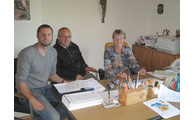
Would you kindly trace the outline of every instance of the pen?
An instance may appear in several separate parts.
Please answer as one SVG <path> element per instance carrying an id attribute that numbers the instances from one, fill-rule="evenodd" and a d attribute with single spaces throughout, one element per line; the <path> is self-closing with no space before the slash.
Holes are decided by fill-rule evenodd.
<path id="1" fill-rule="evenodd" d="M 127 80 L 127 77 L 125 77 L 126 85 L 127 83 L 127 87 L 129 90 L 129 84 Z"/>
<path id="2" fill-rule="evenodd" d="M 112 102 L 110 100 L 110 89 L 114 89 L 114 84 L 113 83 L 109 83 L 107 84 L 108 90 L 108 102 Z"/>
<path id="3" fill-rule="evenodd" d="M 135 85 L 135 81 L 133 77 L 132 87 L 134 90 Z"/>
<path id="4" fill-rule="evenodd" d="M 110 90 L 108 88 L 108 102 L 110 102 Z"/>
<path id="5" fill-rule="evenodd" d="M 70 102 L 66 96 L 64 94 L 64 96 L 69 103 L 70 103 Z"/>
<path id="6" fill-rule="evenodd" d="M 127 77 L 125 77 L 125 80 L 127 84 Z"/>
<path id="7" fill-rule="evenodd" d="M 81 92 L 89 91 L 93 91 L 95 89 L 93 88 L 82 88 L 79 90 L 66 93 L 63 94 L 68 94 Z"/>
<path id="8" fill-rule="evenodd" d="M 149 119 L 146 120 L 158 120 L 163 119 L 160 115 Z"/>
<path id="9" fill-rule="evenodd" d="M 131 87 L 130 83 L 131 85 L 130 80 L 130 76 L 129 74 L 127 78 L 128 78 L 129 89 Z"/>
<path id="10" fill-rule="evenodd" d="M 95 89 L 93 88 L 81 88 L 86 90 L 84 91 L 93 91 Z"/>
<path id="11" fill-rule="evenodd" d="M 137 81 L 136 86 L 137 84 L 136 88 L 138 88 L 138 84 L 139 78 L 139 72 L 141 71 L 138 71 Z"/>
<path id="12" fill-rule="evenodd" d="M 128 90 L 126 82 L 125 85 L 124 90 L 127 91 Z"/>
<path id="13" fill-rule="evenodd" d="M 120 89 L 124 88 L 123 87 L 123 83 L 121 79 L 120 85 Z"/>
<path id="14" fill-rule="evenodd" d="M 135 88 L 137 88 L 137 79 L 135 77 Z"/>

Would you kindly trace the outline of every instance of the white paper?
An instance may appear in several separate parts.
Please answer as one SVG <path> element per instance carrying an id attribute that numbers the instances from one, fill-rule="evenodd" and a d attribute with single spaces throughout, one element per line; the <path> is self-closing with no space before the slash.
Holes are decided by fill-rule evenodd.
<path id="1" fill-rule="evenodd" d="M 91 92 L 84 92 L 80 93 L 76 94 L 77 93 L 65 95 L 70 102 L 70 104 L 76 104 L 90 101 L 95 100 L 97 100 L 95 99 L 99 97 L 95 94 L 97 93 Z"/>
<path id="2" fill-rule="evenodd" d="M 161 83 L 160 88 L 158 95 L 158 99 L 159 99 L 171 102 L 180 102 L 180 93 L 172 90 L 168 88 L 162 84 Z"/>
<path id="3" fill-rule="evenodd" d="M 154 98 L 154 99 L 144 102 L 143 103 L 151 109 L 157 113 L 164 118 L 167 119 L 169 118 L 180 114 L 180 110 L 173 106 L 169 103 L 165 101 L 161 100 L 157 98 Z"/>
<path id="4" fill-rule="evenodd" d="M 97 81 L 92 78 L 85 80 L 78 80 L 66 83 L 56 84 L 54 84 L 54 85 L 59 92 L 60 93 L 66 93 L 74 91 L 77 91 L 81 89 L 82 88 L 94 88 L 95 91 L 100 92 L 104 91 L 105 89 L 105 87 L 103 86 Z"/>

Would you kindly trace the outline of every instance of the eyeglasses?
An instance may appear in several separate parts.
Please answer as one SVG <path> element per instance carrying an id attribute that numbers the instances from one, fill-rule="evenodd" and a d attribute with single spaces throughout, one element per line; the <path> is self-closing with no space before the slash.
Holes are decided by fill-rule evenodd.
<path id="1" fill-rule="evenodd" d="M 118 40 L 120 39 L 121 40 L 125 39 L 122 37 L 117 37 L 113 39 Z"/>
<path id="2" fill-rule="evenodd" d="M 72 36 L 64 36 L 66 35 L 62 36 L 59 35 L 59 37 L 71 39 L 69 38 L 72 38 Z"/>

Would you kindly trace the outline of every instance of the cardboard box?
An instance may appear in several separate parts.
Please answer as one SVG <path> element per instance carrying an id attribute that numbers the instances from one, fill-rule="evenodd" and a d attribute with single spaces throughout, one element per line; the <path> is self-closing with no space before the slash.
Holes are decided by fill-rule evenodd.
<path id="1" fill-rule="evenodd" d="M 134 89 L 130 89 L 126 91 L 123 89 L 119 90 L 119 102 L 125 105 L 129 105 L 141 102 L 146 101 L 147 97 L 146 89 L 144 87 L 140 86 L 140 87 Z"/>

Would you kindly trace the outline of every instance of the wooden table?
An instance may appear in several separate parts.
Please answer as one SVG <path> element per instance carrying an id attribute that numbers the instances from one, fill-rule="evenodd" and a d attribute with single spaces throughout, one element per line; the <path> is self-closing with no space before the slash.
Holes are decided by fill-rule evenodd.
<path id="1" fill-rule="evenodd" d="M 127 106 L 120 104 L 122 105 L 118 107 L 108 108 L 104 108 L 104 106 L 103 105 L 99 105 L 82 109 L 71 111 L 74 116 L 75 116 L 77 120 L 144 120 L 152 118 L 156 116 L 158 116 L 158 114 L 149 108 L 141 102 L 139 103 Z M 100 83 L 107 88 L 107 83 L 111 83 L 110 79 L 106 79 L 108 80 L 102 80 L 98 82 Z M 140 76 L 140 79 L 143 79 L 151 77 L 153 78 L 154 77 L 148 74 L 144 76 Z M 171 120 L 178 120 L 180 119 L 180 115 L 176 116 L 168 119 Z M 180 108 L 180 103 L 170 103 L 174 106 L 178 108 Z M 136 78 L 136 76 L 134 75 L 130 77 L 132 78 Z M 147 100 L 153 99 L 147 97 Z M 115 88 L 116 90 L 118 86 L 115 86 Z"/>

